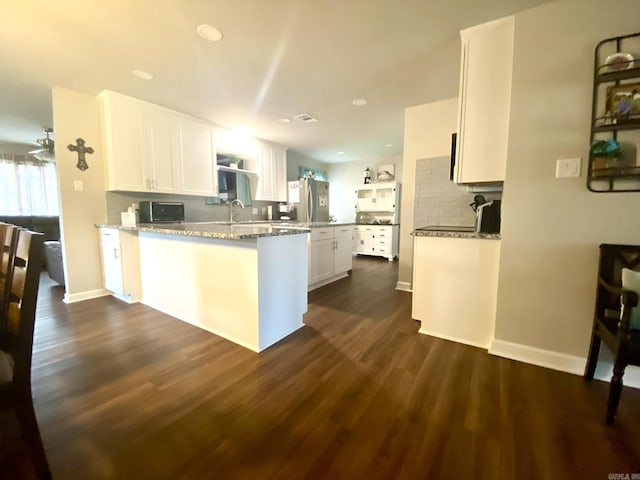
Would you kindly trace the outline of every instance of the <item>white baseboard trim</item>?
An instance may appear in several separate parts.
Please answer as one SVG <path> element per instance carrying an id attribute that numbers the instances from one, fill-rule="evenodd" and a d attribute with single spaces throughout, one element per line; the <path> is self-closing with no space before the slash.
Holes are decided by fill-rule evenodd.
<path id="1" fill-rule="evenodd" d="M 308 291 L 311 291 L 316 289 L 334 282 L 343 278 L 345 278 L 349 276 L 349 272 L 344 272 L 339 274 L 335 275 L 328 279 L 309 285 L 308 286 Z"/>
<path id="2" fill-rule="evenodd" d="M 479 342 L 475 342 L 467 339 L 451 336 L 445 335 L 439 334 L 441 333 L 432 332 L 426 329 L 420 328 L 419 333 L 442 339 L 476 347 L 481 348 L 487 351 L 487 345 Z"/>
<path id="3" fill-rule="evenodd" d="M 132 298 L 131 295 L 121 295 L 114 293 L 108 292 L 113 295 L 113 297 L 117 299 L 126 303 L 131 304 L 141 302 L 139 301 L 141 300 Z"/>
<path id="4" fill-rule="evenodd" d="M 398 281 L 396 285 L 396 290 L 403 291 L 411 293 L 413 292 L 411 283 Z"/>
<path id="5" fill-rule="evenodd" d="M 586 358 L 574 356 L 515 343 L 494 339 L 489 350 L 490 354 L 556 370 L 582 376 L 586 365 Z M 594 379 L 610 382 L 613 366 L 612 362 L 601 358 L 597 365 Z M 628 366 L 625 371 L 623 382 L 625 386 L 640 388 L 640 367 Z M 601 357 L 607 346 L 601 345 Z"/>
<path id="6" fill-rule="evenodd" d="M 97 289 L 88 291 L 75 293 L 71 294 L 65 292 L 63 302 L 69 304 L 110 295 L 111 295 L 111 292 L 105 289 Z"/>

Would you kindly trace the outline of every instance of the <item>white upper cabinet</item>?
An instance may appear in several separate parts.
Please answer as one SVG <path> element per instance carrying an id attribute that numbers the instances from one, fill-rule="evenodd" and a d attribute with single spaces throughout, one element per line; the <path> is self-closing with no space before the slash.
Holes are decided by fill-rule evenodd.
<path id="1" fill-rule="evenodd" d="M 216 154 L 214 144 L 214 129 L 207 124 L 186 118 L 182 118 L 180 122 L 181 136 L 181 142 L 180 155 L 182 178 L 181 193 L 189 195 L 218 196 L 218 185 L 216 159 Z"/>
<path id="2" fill-rule="evenodd" d="M 109 92 L 102 92 L 99 97 L 102 109 L 104 122 L 104 142 L 107 159 L 107 190 L 148 191 L 148 181 L 146 169 L 144 163 L 144 142 L 143 113 L 142 104 L 127 97 Z"/>
<path id="3" fill-rule="evenodd" d="M 165 110 L 149 105 L 144 106 L 144 124 L 146 132 L 145 146 L 146 150 L 145 154 L 147 169 L 147 190 L 162 193 L 175 193 L 180 190 L 181 174 L 179 159 L 180 149 L 180 123 L 178 118 Z"/>
<path id="4" fill-rule="evenodd" d="M 286 202 L 288 193 L 287 182 L 287 165 L 286 148 L 281 146 L 266 142 L 256 141 L 258 156 L 251 170 L 257 170 L 258 176 L 257 190 L 255 196 L 255 200 L 273 201 Z"/>
<path id="5" fill-rule="evenodd" d="M 217 152 L 228 155 L 234 155 L 245 160 L 244 169 L 256 172 L 251 176 L 252 194 L 256 200 L 287 202 L 287 177 L 286 148 L 278 145 L 239 135 L 228 129 L 218 128 L 180 113 L 111 91 L 104 91 L 98 97 L 102 107 L 104 123 L 104 141 L 106 152 L 107 190 L 122 191 L 167 193 L 203 196 L 218 196 Z"/>
<path id="6" fill-rule="evenodd" d="M 514 17 L 507 17 L 461 31 L 462 47 L 458 121 L 458 132 L 454 178 L 457 183 L 475 183 L 504 181 L 506 165 L 512 77 L 514 26 Z"/>

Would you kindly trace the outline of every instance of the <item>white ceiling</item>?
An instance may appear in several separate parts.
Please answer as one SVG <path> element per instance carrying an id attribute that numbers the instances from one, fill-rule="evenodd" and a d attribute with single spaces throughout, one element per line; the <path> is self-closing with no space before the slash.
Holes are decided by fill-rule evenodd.
<path id="1" fill-rule="evenodd" d="M 458 95 L 459 30 L 544 3 L 550 0 L 97 0 L 0 0 L 0 142 L 27 143 L 43 137 L 41 127 L 52 125 L 50 87 L 56 85 L 94 94 L 104 89 L 117 91 L 233 128 L 249 128 L 250 134 L 282 144 L 315 159 L 327 162 L 362 160 L 401 153 L 403 134 L 403 111 L 407 107 Z M 222 42 L 210 43 L 197 35 L 196 26 L 205 23 L 218 27 L 225 34 Z M 309 125 L 294 119 L 289 125 L 278 122 L 279 117 L 292 117 L 307 112 L 320 120 Z M 156 78 L 150 82 L 138 79 L 130 73 L 136 68 L 151 72 Z M 354 108 L 351 100 L 366 97 L 368 105 Z"/>

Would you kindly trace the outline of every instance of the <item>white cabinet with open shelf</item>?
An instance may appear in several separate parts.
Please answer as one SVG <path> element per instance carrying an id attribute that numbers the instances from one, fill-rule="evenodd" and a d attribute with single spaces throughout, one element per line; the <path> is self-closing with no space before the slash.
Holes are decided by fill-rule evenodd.
<path id="1" fill-rule="evenodd" d="M 399 205 L 400 183 L 393 182 L 385 183 L 358 185 L 355 190 L 356 196 L 356 201 L 355 206 L 356 212 L 399 212 Z M 396 217 L 392 223 L 398 223 Z"/>
<path id="2" fill-rule="evenodd" d="M 352 250 L 354 254 L 361 254 L 386 257 L 390 262 L 398 256 L 399 242 L 399 229 L 400 183 L 395 182 L 361 185 L 356 188 L 356 221 L 358 225 L 354 229 Z"/>

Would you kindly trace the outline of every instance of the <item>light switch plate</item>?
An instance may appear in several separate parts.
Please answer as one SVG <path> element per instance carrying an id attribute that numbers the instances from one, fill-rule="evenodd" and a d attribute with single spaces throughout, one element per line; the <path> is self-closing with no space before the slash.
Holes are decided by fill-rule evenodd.
<path id="1" fill-rule="evenodd" d="M 567 158 L 563 159 L 558 159 L 556 163 L 556 178 L 564 178 L 579 177 L 581 172 L 581 158 Z"/>
<path id="2" fill-rule="evenodd" d="M 82 180 L 74 180 L 74 191 L 82 192 L 84 189 Z"/>

